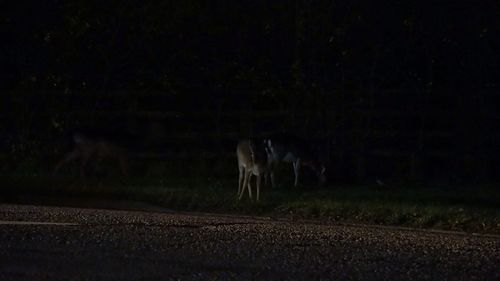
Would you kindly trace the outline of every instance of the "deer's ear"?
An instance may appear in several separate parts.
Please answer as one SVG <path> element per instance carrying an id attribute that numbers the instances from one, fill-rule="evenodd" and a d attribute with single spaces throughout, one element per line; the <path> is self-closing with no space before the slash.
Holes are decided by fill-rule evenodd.
<path id="1" fill-rule="evenodd" d="M 323 166 L 321 170 L 321 174 L 324 174 L 326 170 L 326 167 Z"/>

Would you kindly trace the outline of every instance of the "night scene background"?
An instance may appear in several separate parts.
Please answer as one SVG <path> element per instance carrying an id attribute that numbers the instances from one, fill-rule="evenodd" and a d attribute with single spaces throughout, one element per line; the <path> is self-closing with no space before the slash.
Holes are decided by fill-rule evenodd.
<path id="1" fill-rule="evenodd" d="M 286 132 L 307 140 L 327 166 L 328 184 L 321 189 L 306 181 L 310 188 L 292 189 L 295 193 L 335 190 L 343 186 L 368 185 L 372 190 L 387 187 L 397 194 L 400 185 L 416 186 L 431 195 L 460 186 L 466 197 L 488 187 L 485 195 L 473 203 L 497 208 L 497 185 L 500 179 L 500 116 L 498 110 L 500 96 L 500 3 L 496 1 L 332 1 L 61 1 L 4 1 L 0 15 L 2 41 L 0 45 L 1 75 L 1 174 L 13 189 L 20 181 L 20 176 L 37 178 L 39 184 L 55 186 L 58 180 L 69 184 L 71 194 L 80 192 L 75 186 L 79 181 L 76 165 L 67 167 L 54 179 L 49 176 L 56 162 L 71 149 L 70 132 L 83 128 L 101 132 L 129 143 L 135 156 L 131 160 L 131 175 L 139 186 L 141 179 L 149 184 L 176 179 L 200 179 L 213 190 L 221 189 L 235 196 L 237 183 L 236 144 L 239 139 Z M 284 185 L 290 184 L 292 176 L 283 176 Z M 110 176 L 96 173 L 97 182 Z M 285 166 L 282 172 L 289 175 L 292 168 Z M 287 185 L 277 189 L 286 192 Z"/>

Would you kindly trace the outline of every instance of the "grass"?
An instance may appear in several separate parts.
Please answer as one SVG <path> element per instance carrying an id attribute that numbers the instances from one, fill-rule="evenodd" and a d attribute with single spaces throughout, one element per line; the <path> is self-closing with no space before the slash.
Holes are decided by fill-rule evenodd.
<path id="1" fill-rule="evenodd" d="M 111 178 L 97 179 L 81 179 L 73 177 L 53 177 L 41 175 L 2 175 L 0 179 L 0 202 L 15 202 L 43 200 L 39 198 L 81 198 L 122 199 L 142 201 L 174 210 L 269 216 L 292 219 L 312 219 L 343 223 L 360 223 L 485 233 L 500 234 L 500 189 L 493 185 L 467 186 L 407 186 L 403 185 L 387 187 L 371 186 L 330 186 L 319 189 L 310 187 L 292 188 L 281 186 L 271 190 L 265 187 L 261 194 L 261 201 L 257 203 L 249 201 L 247 197 L 241 201 L 236 200 L 237 179 L 218 180 L 201 177 L 167 180 L 156 177 L 147 178 L 115 179 Z"/>

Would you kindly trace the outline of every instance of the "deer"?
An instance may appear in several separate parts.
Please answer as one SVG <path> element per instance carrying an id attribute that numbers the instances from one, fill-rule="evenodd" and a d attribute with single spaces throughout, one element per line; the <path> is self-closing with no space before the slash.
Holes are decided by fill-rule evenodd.
<path id="1" fill-rule="evenodd" d="M 243 140 L 238 143 L 236 152 L 237 154 L 239 173 L 238 194 L 238 200 L 241 200 L 245 192 L 245 187 L 247 188 L 250 200 L 252 200 L 252 196 L 251 179 L 253 175 L 256 176 L 256 201 L 259 201 L 262 178 L 268 171 L 268 158 L 267 160 L 268 153 L 264 150 L 266 149 L 264 145 L 257 145 L 256 141 L 248 140 Z"/>
<path id="2" fill-rule="evenodd" d="M 72 135 L 73 149 L 64 156 L 55 166 L 53 173 L 55 176 L 61 168 L 74 162 L 79 162 L 80 177 L 84 177 L 86 173 L 86 169 L 89 163 L 92 162 L 96 163 L 102 160 L 118 161 L 122 176 L 128 176 L 127 168 L 128 164 L 128 150 L 121 145 L 107 137 L 80 132 L 77 132 Z"/>
<path id="3" fill-rule="evenodd" d="M 319 187 L 320 186 L 324 185 L 326 181 L 326 168 L 318 159 L 307 142 L 295 136 L 284 134 L 280 134 L 267 137 L 264 141 L 265 148 L 270 164 L 270 174 L 272 187 L 275 187 L 275 178 L 273 170 L 281 162 L 292 163 L 294 172 L 294 185 L 296 188 L 299 184 L 299 181 L 302 168 L 305 167 L 313 171 L 317 178 Z"/>

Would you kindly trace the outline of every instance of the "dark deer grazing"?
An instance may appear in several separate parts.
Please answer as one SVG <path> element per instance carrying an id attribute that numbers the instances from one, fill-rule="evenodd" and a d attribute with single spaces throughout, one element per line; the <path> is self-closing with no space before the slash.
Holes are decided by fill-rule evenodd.
<path id="1" fill-rule="evenodd" d="M 240 201 L 243 196 L 246 187 L 247 187 L 250 199 L 252 199 L 251 176 L 256 175 L 256 200 L 259 201 L 260 189 L 262 178 L 268 170 L 268 157 L 264 146 L 259 142 L 258 144 L 251 140 L 243 140 L 238 143 L 236 152 L 238 161 L 239 173 L 238 198 Z"/>
<path id="2" fill-rule="evenodd" d="M 269 137 L 264 140 L 264 142 L 270 163 L 271 168 L 270 169 L 271 181 L 273 188 L 275 185 L 275 181 L 273 169 L 279 162 L 287 162 L 293 164 L 294 174 L 295 178 L 294 182 L 294 186 L 298 186 L 302 167 L 306 167 L 315 172 L 319 185 L 323 185 L 326 181 L 326 177 L 325 173 L 326 169 L 312 150 L 309 144 L 297 137 L 289 135 L 282 134 Z"/>
<path id="3" fill-rule="evenodd" d="M 72 138 L 73 144 L 73 150 L 66 154 L 56 165 L 54 170 L 54 174 L 57 174 L 62 167 L 73 162 L 79 162 L 80 176 L 85 176 L 87 167 L 89 164 L 96 165 L 99 161 L 106 160 L 116 161 L 119 164 L 122 175 L 127 177 L 128 152 L 123 145 L 118 144 L 117 142 L 105 137 L 78 132 L 73 134 Z"/>

